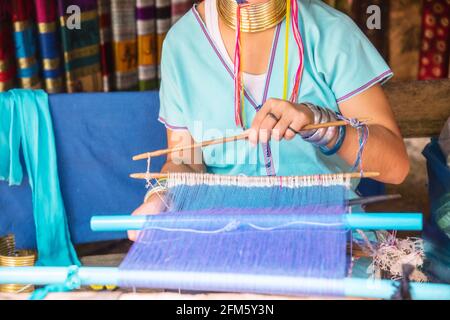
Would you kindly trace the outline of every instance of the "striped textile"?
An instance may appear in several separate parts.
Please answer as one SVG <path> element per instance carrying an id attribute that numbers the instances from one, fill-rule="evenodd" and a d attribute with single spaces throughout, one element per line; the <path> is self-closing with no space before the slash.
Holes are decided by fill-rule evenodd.
<path id="1" fill-rule="evenodd" d="M 39 74 L 39 64 L 37 58 L 37 51 L 36 32 L 34 22 L 32 19 L 32 14 L 34 10 L 33 2 L 28 0 L 16 0 L 12 2 L 12 18 L 14 34 L 15 50 L 18 72 L 19 85 L 23 88 L 41 88 L 41 80 Z"/>
<path id="2" fill-rule="evenodd" d="M 102 87 L 100 61 L 100 49 L 99 26 L 96 0 L 58 0 L 58 4 L 62 45 L 64 54 L 66 85 L 68 93 L 86 91 L 84 92 L 95 91 L 101 91 Z M 81 10 L 81 29 L 74 28 L 68 25 L 74 20 L 72 14 L 67 14 L 68 7 L 74 5 L 78 6 Z"/>
<path id="3" fill-rule="evenodd" d="M 138 65 L 139 87 L 140 91 L 155 89 L 157 88 L 157 58 L 156 35 L 155 4 L 155 0 L 137 0 L 137 8 L 136 12 L 138 41 Z"/>
<path id="4" fill-rule="evenodd" d="M 113 44 L 115 67 L 115 90 L 133 90 L 137 89 L 138 85 L 137 58 L 137 33 L 135 13 L 136 7 L 136 0 L 111 0 L 111 16 L 113 36 Z"/>
<path id="5" fill-rule="evenodd" d="M 45 88 L 48 93 L 56 93 L 63 92 L 63 72 L 60 53 L 59 28 L 57 24 L 57 5 L 55 1 L 51 0 L 34 0 L 36 11 L 36 20 L 38 28 L 38 34 L 40 53 L 42 68 L 42 74 Z"/>
<path id="6" fill-rule="evenodd" d="M 16 68 L 14 58 L 14 43 L 12 35 L 12 31 L 10 17 L 6 15 L 6 11 L 5 14 L 0 16 L 0 82 L 0 92 L 5 91 L 10 89 L 14 86 L 14 82 L 16 74 Z"/>
<path id="7" fill-rule="evenodd" d="M 162 50 L 162 44 L 166 35 L 168 31 L 171 26 L 171 0 L 155 0 L 156 8 L 156 22 L 157 44 L 158 59 L 157 62 L 157 73 L 158 81 L 160 78 L 160 66 Z"/>
<path id="8" fill-rule="evenodd" d="M 423 0 L 423 7 L 422 30 L 422 46 L 420 54 L 420 60 L 419 79 L 422 80 L 449 78 L 450 35 L 450 1 L 446 0 Z"/>
<path id="9" fill-rule="evenodd" d="M 193 4 L 193 0 L 172 0 L 171 3 L 171 16 L 172 24 L 176 23 L 177 20 L 181 17 L 191 8 Z"/>
<path id="10" fill-rule="evenodd" d="M 113 80 L 113 58 L 112 41 L 111 18 L 111 7 L 110 0 L 97 0 L 98 7 L 99 23 L 100 46 L 101 66 L 102 77 L 103 85 L 103 91 L 108 92 L 112 90 Z"/>

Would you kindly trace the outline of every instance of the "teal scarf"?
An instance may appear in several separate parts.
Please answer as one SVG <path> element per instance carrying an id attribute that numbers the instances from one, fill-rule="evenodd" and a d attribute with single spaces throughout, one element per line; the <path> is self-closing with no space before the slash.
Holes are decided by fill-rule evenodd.
<path id="1" fill-rule="evenodd" d="M 23 169 L 20 162 L 19 153 L 22 148 L 26 168 L 32 192 L 34 217 L 36 228 L 38 259 L 37 265 L 54 266 L 81 265 L 71 242 L 66 215 L 60 189 L 57 168 L 57 161 L 51 116 L 49 110 L 47 94 L 41 90 L 11 90 L 0 94 L 0 180 L 6 180 L 11 185 L 20 185 L 23 177 Z M 22 221 L 23 224 L 29 221 Z"/>

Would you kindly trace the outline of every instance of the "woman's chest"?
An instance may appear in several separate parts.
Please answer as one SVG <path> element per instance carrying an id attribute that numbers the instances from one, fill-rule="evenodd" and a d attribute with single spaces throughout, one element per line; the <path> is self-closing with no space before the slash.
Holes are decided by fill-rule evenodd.
<path id="1" fill-rule="evenodd" d="M 190 82 L 189 89 L 185 90 L 183 94 L 185 101 L 186 112 L 185 113 L 188 123 L 190 129 L 202 127 L 204 129 L 219 131 L 225 135 L 225 132 L 232 132 L 237 133 L 243 131 L 235 125 L 234 102 L 234 87 L 233 74 L 229 68 L 223 63 L 218 63 L 214 65 L 207 64 L 198 65 L 198 68 L 204 69 L 200 72 L 187 71 L 192 73 L 191 79 L 197 79 Z M 261 83 L 263 92 L 263 98 L 255 99 L 251 94 L 250 90 L 245 90 L 242 99 L 246 126 L 249 127 L 258 109 L 263 101 L 269 98 L 277 98 L 281 99 L 283 96 L 283 82 L 284 78 L 281 66 L 274 66 L 271 75 L 268 74 L 266 81 Z M 330 89 L 311 68 L 305 68 L 297 102 L 309 102 L 338 111 L 337 104 L 333 93 Z"/>
<path id="2" fill-rule="evenodd" d="M 260 75 L 266 73 L 268 68 L 274 42 L 274 38 L 276 37 L 277 29 L 275 28 L 255 33 L 241 33 L 240 35 L 239 48 L 237 48 L 236 39 L 236 32 L 219 21 L 219 32 L 213 35 L 214 37 L 214 41 L 219 44 L 218 46 L 226 50 L 221 50 L 222 55 L 226 55 L 225 60 L 234 64 L 237 52 L 239 54 L 240 62 L 240 69 L 243 73 L 247 73 L 253 75 Z"/>
<path id="3" fill-rule="evenodd" d="M 179 70 L 181 93 L 183 100 L 184 113 L 188 127 L 196 140 L 212 137 L 211 133 L 199 135 L 193 129 L 201 128 L 213 133 L 216 137 L 220 131 L 223 136 L 230 133 L 238 133 L 243 130 L 235 125 L 235 90 L 234 71 L 233 67 L 220 51 L 206 32 L 206 44 L 189 58 L 185 56 Z M 288 93 L 293 89 L 295 75 L 299 65 L 299 59 L 297 49 L 293 43 L 289 46 L 289 59 L 285 59 L 285 50 L 282 39 L 282 32 L 278 29 L 274 39 L 266 70 L 266 78 L 263 84 L 263 92 L 262 99 L 253 97 L 250 90 L 244 90 L 241 98 L 246 127 L 250 127 L 256 113 L 267 98 L 283 98 L 285 78 L 288 86 Z M 307 58 L 311 56 L 306 53 L 303 67 L 303 71 L 298 98 L 296 102 L 310 102 L 337 111 L 338 108 L 334 94 L 315 66 L 315 62 Z M 243 85 L 246 89 L 245 80 Z M 285 75 L 285 70 L 289 71 Z"/>

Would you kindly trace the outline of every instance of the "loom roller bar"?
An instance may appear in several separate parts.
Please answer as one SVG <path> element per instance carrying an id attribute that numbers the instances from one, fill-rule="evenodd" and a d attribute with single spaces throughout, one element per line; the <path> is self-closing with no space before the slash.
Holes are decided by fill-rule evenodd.
<path id="1" fill-rule="evenodd" d="M 104 231 L 111 232 L 115 231 L 142 230 L 146 224 L 156 228 L 173 229 L 189 229 L 205 227 L 212 229 L 221 229 L 228 223 L 232 221 L 238 221 L 241 228 L 245 228 L 250 224 L 256 225 L 263 228 L 270 228 L 276 226 L 280 226 L 292 228 L 296 228 L 302 223 L 294 223 L 300 220 L 295 214 L 258 214 L 224 215 L 226 216 L 215 215 L 212 220 L 212 216 L 200 213 L 195 214 L 189 213 L 180 214 L 175 217 L 167 214 L 143 216 L 117 215 L 113 216 L 93 216 L 90 222 L 92 231 Z M 365 213 L 363 214 L 354 214 L 344 215 L 344 228 L 366 230 L 387 230 L 410 231 L 421 231 L 423 226 L 421 213 Z"/>
<path id="2" fill-rule="evenodd" d="M 353 278 L 337 279 L 326 279 L 304 278 L 288 276 L 262 275 L 223 273 L 184 272 L 166 271 L 125 271 L 110 267 L 80 267 L 77 272 L 82 285 L 120 285 L 120 281 L 132 280 L 138 279 L 146 284 L 147 288 L 160 288 L 178 290 L 213 291 L 224 292 L 266 293 L 288 295 L 301 295 L 306 292 L 310 294 L 333 290 L 335 294 L 347 297 L 390 299 L 396 290 L 397 282 L 389 280 L 378 280 Z M 61 284 L 65 282 L 69 271 L 68 267 L 0 267 L 0 285 L 9 283 L 43 285 Z M 412 297 L 416 300 L 450 300 L 450 285 L 430 283 L 410 283 Z"/>

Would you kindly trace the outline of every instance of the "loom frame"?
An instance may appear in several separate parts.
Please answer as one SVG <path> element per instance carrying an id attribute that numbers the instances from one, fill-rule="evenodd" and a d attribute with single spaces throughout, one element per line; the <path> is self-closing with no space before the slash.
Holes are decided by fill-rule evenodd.
<path id="1" fill-rule="evenodd" d="M 152 285 L 146 285 L 146 288 L 161 289 L 228 292 L 265 293 L 269 291 L 273 294 L 279 293 L 284 295 L 305 296 L 301 292 L 306 289 L 320 292 L 324 288 L 333 288 L 341 292 L 344 297 L 351 297 L 381 299 L 390 299 L 397 289 L 398 282 L 391 280 L 381 280 L 350 278 L 340 279 L 323 279 L 277 276 L 239 274 L 227 273 L 176 272 L 164 271 L 139 271 L 133 270 L 125 271 L 112 267 L 80 267 L 77 274 L 82 285 L 119 285 L 121 279 L 130 278 L 144 280 Z M 62 284 L 66 281 L 70 267 L 0 267 L 0 284 L 15 283 L 19 284 L 52 285 Z M 430 283 L 410 283 L 412 297 L 416 300 L 450 300 L 450 285 Z"/>
<path id="2" fill-rule="evenodd" d="M 200 226 L 205 223 L 210 224 L 217 224 L 217 228 L 224 227 L 219 215 L 212 218 L 200 213 L 196 214 L 185 214 L 181 213 L 176 215 L 150 215 L 146 216 L 114 215 L 109 215 L 93 216 L 90 223 L 92 231 L 109 231 L 107 232 L 134 230 L 142 230 L 146 224 L 167 228 L 174 227 L 173 223 L 176 218 L 177 227 L 189 228 Z M 344 215 L 344 227 L 349 229 L 374 230 L 421 231 L 423 226 L 422 213 L 368 213 L 356 214 Z M 275 214 L 271 215 L 266 215 L 266 219 L 270 220 L 270 223 L 277 222 L 281 224 L 296 219 L 291 215 Z M 264 219 L 264 215 L 259 214 L 252 216 L 237 215 L 235 220 L 252 220 L 260 222 Z M 234 217 L 227 216 L 228 220 Z"/>

